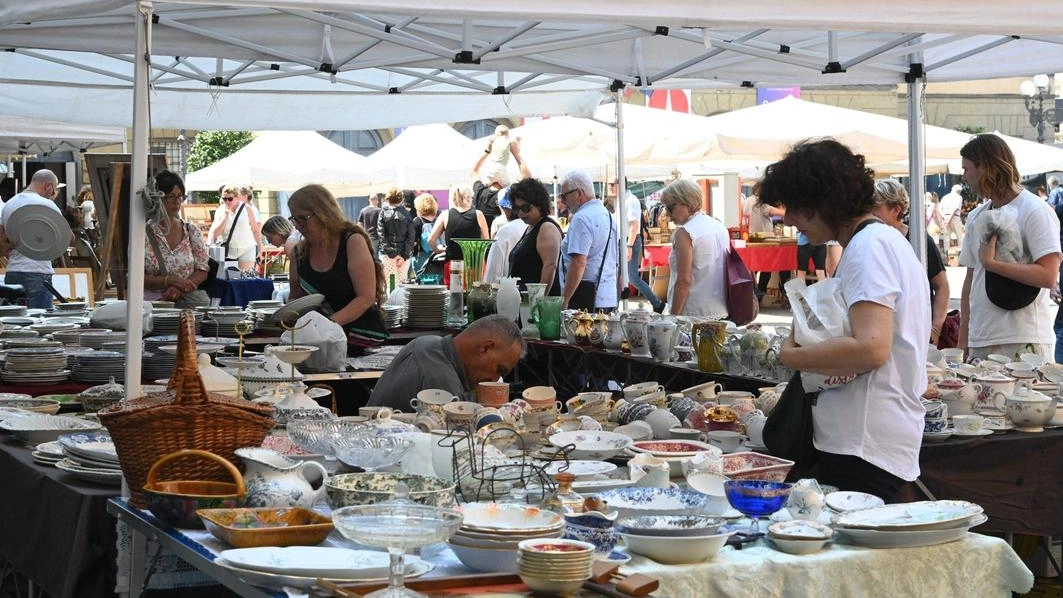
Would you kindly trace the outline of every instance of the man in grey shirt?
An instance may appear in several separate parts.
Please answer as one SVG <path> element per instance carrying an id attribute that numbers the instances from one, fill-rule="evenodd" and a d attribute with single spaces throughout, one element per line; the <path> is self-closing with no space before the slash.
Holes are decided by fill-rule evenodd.
<path id="1" fill-rule="evenodd" d="M 492 315 L 475 321 L 458 335 L 442 337 L 426 335 L 416 338 L 400 351 L 375 385 L 367 404 L 371 406 L 385 406 L 397 409 L 408 410 L 411 400 L 421 390 L 435 388 L 445 390 L 462 399 L 475 401 L 474 390 L 479 382 L 494 381 L 510 372 L 517 364 L 524 351 L 524 342 L 515 323 L 500 315 Z"/>

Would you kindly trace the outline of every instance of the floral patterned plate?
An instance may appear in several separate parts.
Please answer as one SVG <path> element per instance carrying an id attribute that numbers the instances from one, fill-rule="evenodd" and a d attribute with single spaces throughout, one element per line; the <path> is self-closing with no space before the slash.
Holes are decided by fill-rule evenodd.
<path id="1" fill-rule="evenodd" d="M 517 504 L 503 504 L 483 502 L 463 504 L 461 508 L 464 514 L 462 528 L 479 531 L 494 531 L 504 533 L 522 533 L 558 529 L 565 523 L 560 514 L 535 507 Z"/>

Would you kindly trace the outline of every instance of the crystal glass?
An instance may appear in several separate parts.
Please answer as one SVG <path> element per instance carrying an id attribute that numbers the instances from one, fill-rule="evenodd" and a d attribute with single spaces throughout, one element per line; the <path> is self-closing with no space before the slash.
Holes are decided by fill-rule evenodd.
<path id="1" fill-rule="evenodd" d="M 347 465 L 360 468 L 367 472 L 373 472 L 383 467 L 387 467 L 400 462 L 403 457 L 412 445 L 411 441 L 404 439 L 392 437 L 379 437 L 375 438 L 358 438 L 347 444 L 334 446 L 338 459 Z"/>
<path id="2" fill-rule="evenodd" d="M 302 449 L 322 455 L 326 458 L 326 469 L 333 471 L 337 468 L 335 446 L 340 443 L 346 443 L 358 438 L 366 437 L 370 430 L 363 424 L 340 420 L 292 420 L 287 425 L 287 430 L 291 439 Z"/>
<path id="3" fill-rule="evenodd" d="M 427 598 L 426 595 L 404 587 L 405 564 L 404 557 L 406 551 L 445 541 L 460 527 L 464 516 L 460 511 L 414 504 L 403 497 L 409 492 L 401 483 L 396 489 L 397 500 L 371 505 L 360 505 L 343 507 L 332 512 L 333 525 L 347 538 L 362 545 L 387 549 L 390 556 L 389 587 L 366 594 L 366 598 Z"/>
<path id="4" fill-rule="evenodd" d="M 759 535 L 759 518 L 780 510 L 786 502 L 792 488 L 792 484 L 781 482 L 758 480 L 727 480 L 724 484 L 725 494 L 731 506 L 751 519 L 750 535 Z"/>

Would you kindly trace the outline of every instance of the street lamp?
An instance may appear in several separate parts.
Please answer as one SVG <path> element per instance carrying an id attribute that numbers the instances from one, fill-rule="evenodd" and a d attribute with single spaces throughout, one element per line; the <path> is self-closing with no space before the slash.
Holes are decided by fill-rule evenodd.
<path id="1" fill-rule="evenodd" d="M 1029 123 L 1036 128 L 1038 133 L 1037 143 L 1044 143 L 1046 123 L 1050 123 L 1054 125 L 1058 122 L 1056 116 L 1057 112 L 1054 107 L 1048 109 L 1044 108 L 1045 99 L 1051 97 L 1051 91 L 1049 77 L 1045 74 L 1037 74 L 1032 80 L 1025 80 L 1020 85 L 1020 92 L 1024 97 L 1024 103 L 1029 115 Z"/>

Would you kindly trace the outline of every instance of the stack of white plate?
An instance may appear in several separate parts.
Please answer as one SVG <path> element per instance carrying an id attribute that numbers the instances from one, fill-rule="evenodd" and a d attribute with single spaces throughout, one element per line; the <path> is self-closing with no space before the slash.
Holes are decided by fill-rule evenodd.
<path id="1" fill-rule="evenodd" d="M 81 346 L 97 349 L 102 349 L 105 343 L 121 341 L 125 341 L 127 336 L 126 332 L 122 331 L 101 331 L 97 332 L 84 332 L 79 336 Z"/>
<path id="2" fill-rule="evenodd" d="M 163 335 L 170 334 L 177 334 L 180 324 L 180 320 L 181 310 L 174 310 L 173 312 L 153 313 L 152 316 L 153 325 L 152 330 L 153 334 Z M 194 315 L 197 334 L 204 314 L 197 310 Z"/>
<path id="3" fill-rule="evenodd" d="M 52 340 L 58 341 L 68 346 L 81 346 L 81 336 L 88 333 L 111 332 L 111 329 L 95 328 L 80 328 L 53 332 L 51 335 Z"/>
<path id="4" fill-rule="evenodd" d="M 69 313 L 84 312 L 87 308 L 87 304 L 84 302 L 67 302 L 54 305 L 54 310 L 61 312 L 71 312 Z"/>
<path id="5" fill-rule="evenodd" d="M 970 529 L 987 521 L 981 506 L 966 501 L 940 500 L 885 505 L 842 513 L 835 518 L 832 527 L 849 544 L 873 548 L 886 548 L 924 546 L 946 543 L 962 539 Z"/>
<path id="6" fill-rule="evenodd" d="M 49 466 L 55 466 L 59 461 L 64 459 L 65 455 L 61 446 L 58 441 L 52 441 L 39 444 L 32 453 L 32 457 L 33 461 L 39 464 Z"/>
<path id="7" fill-rule="evenodd" d="M 29 329 L 36 331 L 40 335 L 48 335 L 56 332 L 74 330 L 79 328 L 79 324 L 71 322 L 54 322 L 49 320 L 45 320 L 40 323 L 30 325 Z"/>
<path id="8" fill-rule="evenodd" d="M 256 300 L 248 302 L 247 306 L 249 310 L 260 309 L 277 308 L 282 307 L 284 303 L 278 300 Z"/>
<path id="9" fill-rule="evenodd" d="M 407 285 L 406 289 L 405 304 L 405 323 L 408 328 L 441 328 L 445 325 L 446 311 L 446 294 L 444 285 Z"/>
<path id="10" fill-rule="evenodd" d="M 25 316 L 27 313 L 27 307 L 19 305 L 5 305 L 0 307 L 0 317 L 15 316 Z"/>
<path id="11" fill-rule="evenodd" d="M 4 382 L 16 384 L 52 384 L 66 380 L 71 373 L 67 368 L 67 360 L 64 349 L 60 346 L 55 347 L 11 348 L 7 350 L 4 369 L 0 371 L 0 377 Z"/>
<path id="12" fill-rule="evenodd" d="M 87 481 L 111 485 L 121 485 L 122 474 L 114 444 L 109 435 L 105 433 L 81 433 L 60 436 L 58 442 L 64 452 L 64 458 L 55 464 L 57 468 L 67 471 Z"/>
<path id="13" fill-rule="evenodd" d="M 249 312 L 255 324 L 255 329 L 260 331 L 275 332 L 282 332 L 283 329 L 275 318 L 275 314 L 279 307 L 267 307 L 265 308 L 253 308 Z"/>
<path id="14" fill-rule="evenodd" d="M 101 351 L 78 356 L 71 377 L 74 381 L 86 383 L 108 383 L 112 377 L 119 382 L 124 382 L 126 356 L 122 353 L 114 351 Z"/>
<path id="15" fill-rule="evenodd" d="M 26 338 L 14 338 L 4 339 L 4 345 L 6 349 L 17 348 L 30 348 L 53 347 L 61 347 L 62 343 L 38 337 L 28 337 Z"/>
<path id="16" fill-rule="evenodd" d="M 5 329 L 16 329 L 38 323 L 38 319 L 25 316 L 5 316 L 0 318 L 0 324 L 3 324 Z"/>
<path id="17" fill-rule="evenodd" d="M 461 528 L 449 539 L 448 544 L 462 562 L 471 569 L 484 572 L 515 572 L 517 568 L 518 545 L 523 540 L 543 538 L 560 538 L 564 527 L 564 520 L 561 515 L 554 512 L 520 504 L 475 502 L 463 505 L 462 509 L 465 515 Z"/>
<path id="18" fill-rule="evenodd" d="M 70 370 L 73 368 L 79 356 L 95 352 L 95 349 L 73 345 L 68 345 L 63 348 L 67 359 L 67 366 Z"/>
<path id="19" fill-rule="evenodd" d="M 243 332 L 246 333 L 254 329 L 254 322 L 248 314 L 241 310 L 225 310 L 211 313 L 203 321 L 200 326 L 200 334 L 206 337 L 228 337 L 235 338 L 241 335 L 236 330 L 237 325 L 242 322 L 246 321 L 250 329 Z"/>
<path id="20" fill-rule="evenodd" d="M 396 305 L 386 305 L 382 306 L 384 318 L 384 326 L 389 329 L 401 326 L 403 313 L 403 307 Z"/>

